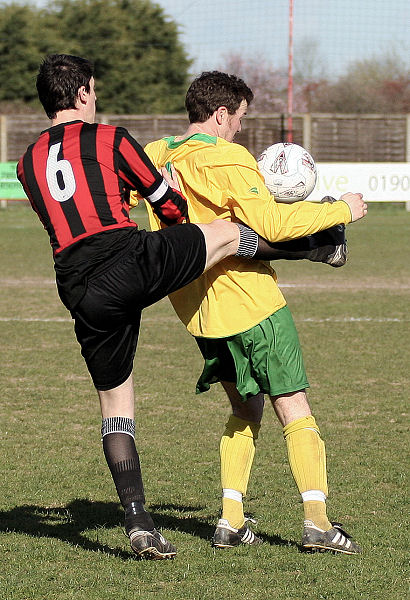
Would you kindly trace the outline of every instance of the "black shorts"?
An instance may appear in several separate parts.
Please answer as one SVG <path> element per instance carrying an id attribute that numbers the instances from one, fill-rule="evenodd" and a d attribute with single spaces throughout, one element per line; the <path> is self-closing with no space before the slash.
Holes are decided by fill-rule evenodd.
<path id="1" fill-rule="evenodd" d="M 98 390 L 107 390 L 116 387 L 125 381 L 131 374 L 138 338 L 142 309 L 154 303 L 194 280 L 204 271 L 206 260 L 206 250 L 205 239 L 200 228 L 193 224 L 182 224 L 173 226 L 156 232 L 136 231 L 131 247 L 125 254 L 106 271 L 88 279 L 86 292 L 81 301 L 72 312 L 75 323 L 75 331 L 82 353 L 95 386 Z"/>

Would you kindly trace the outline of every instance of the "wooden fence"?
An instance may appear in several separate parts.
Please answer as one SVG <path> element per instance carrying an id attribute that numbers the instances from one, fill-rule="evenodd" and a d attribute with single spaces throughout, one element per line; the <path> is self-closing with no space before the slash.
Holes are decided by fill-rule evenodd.
<path id="1" fill-rule="evenodd" d="M 317 162 L 410 162 L 410 115 L 332 114 L 295 114 L 293 118 L 293 141 L 309 150 Z M 36 139 L 41 131 L 49 127 L 49 122 L 46 115 L 0 115 L 0 162 L 16 161 L 24 152 L 29 144 Z M 188 124 L 185 115 L 114 115 L 98 114 L 97 120 L 104 123 L 124 126 L 143 146 L 150 141 L 169 135 L 177 135 L 184 132 Z M 259 114 L 247 116 L 243 130 L 234 140 L 242 144 L 256 157 L 268 146 L 286 138 L 286 115 L 276 114 Z"/>

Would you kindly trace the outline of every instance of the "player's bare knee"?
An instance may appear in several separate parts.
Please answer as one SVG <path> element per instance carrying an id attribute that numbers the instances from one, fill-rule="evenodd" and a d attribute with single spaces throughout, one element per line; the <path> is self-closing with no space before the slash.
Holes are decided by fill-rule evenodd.
<path id="1" fill-rule="evenodd" d="M 221 219 L 217 219 L 208 224 L 211 231 L 211 235 L 218 239 L 221 246 L 226 245 L 235 244 L 236 241 L 239 245 L 239 231 L 237 225 L 231 222 Z M 234 251 L 236 251 L 236 247 Z"/>
<path id="2" fill-rule="evenodd" d="M 207 249 L 207 258 L 205 271 L 224 258 L 235 254 L 239 245 L 239 228 L 233 223 L 222 220 L 215 220 L 208 224 L 198 224 L 204 235 Z"/>
<path id="3" fill-rule="evenodd" d="M 264 399 L 262 394 L 258 395 L 248 399 L 247 402 L 242 402 L 233 404 L 231 401 L 232 407 L 232 411 L 235 416 L 240 418 L 244 420 L 260 424 L 262 419 L 264 407 Z"/>
<path id="4" fill-rule="evenodd" d="M 305 390 L 301 390 L 294 392 L 285 394 L 278 396 L 272 396 L 271 401 L 276 414 L 282 426 L 284 426 L 297 419 L 312 415 L 311 411 Z"/>

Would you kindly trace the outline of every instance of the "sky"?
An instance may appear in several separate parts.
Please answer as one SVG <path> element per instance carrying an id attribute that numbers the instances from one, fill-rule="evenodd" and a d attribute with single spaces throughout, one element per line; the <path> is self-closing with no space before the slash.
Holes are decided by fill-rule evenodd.
<path id="1" fill-rule="evenodd" d="M 350 63 L 363 59 L 397 56 L 410 68 L 410 0 L 293 0 L 293 68 L 301 66 L 303 70 L 310 69 L 313 76 L 322 75 L 328 78 L 337 77 L 346 71 Z M 177 23 L 180 38 L 192 62 L 191 73 L 195 75 L 202 71 L 217 68 L 223 69 L 226 55 L 239 54 L 246 58 L 261 60 L 276 69 L 288 69 L 289 27 L 289 10 L 290 0 L 150 0 L 162 8 L 167 17 Z M 37 6 L 45 6 L 49 0 L 28 0 Z"/>
<path id="2" fill-rule="evenodd" d="M 293 36 L 294 64 L 298 61 L 311 62 L 313 70 L 317 67 L 328 76 L 337 76 L 344 72 L 350 63 L 361 59 L 392 55 L 400 56 L 410 67 L 410 0 L 293 0 Z M 222 68 L 224 56 L 233 53 L 270 62 L 274 68 L 288 67 L 289 17 L 289 0 L 155 0 L 178 25 L 182 41 L 190 57 L 194 59 L 193 74 L 205 69 Z"/>

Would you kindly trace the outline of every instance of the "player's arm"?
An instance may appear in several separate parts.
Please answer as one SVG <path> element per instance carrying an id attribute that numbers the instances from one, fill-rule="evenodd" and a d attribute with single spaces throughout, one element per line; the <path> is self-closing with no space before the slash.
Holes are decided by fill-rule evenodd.
<path id="1" fill-rule="evenodd" d="M 306 260 L 328 264 L 334 267 L 341 267 L 347 262 L 347 244 L 345 234 L 345 226 L 340 224 L 308 236 L 283 242 L 269 242 L 263 238 L 258 237 L 258 247 L 254 257 L 258 259 L 271 261 L 283 259 L 286 260 Z M 334 198 L 327 196 L 320 202 L 337 202 Z"/>
<path id="2" fill-rule="evenodd" d="M 304 201 L 287 204 L 277 203 L 262 184 L 260 192 L 261 196 L 256 199 L 246 198 L 244 202 L 238 202 L 234 209 L 235 216 L 245 223 L 270 242 L 277 243 L 304 237 L 340 224 L 346 225 L 351 222 L 352 218 L 349 206 L 344 201 L 338 201 L 332 204 L 328 203 L 323 204 Z"/>
<path id="3" fill-rule="evenodd" d="M 219 172 L 216 176 L 220 179 L 220 189 L 228 189 L 226 200 L 229 204 L 236 218 L 254 230 L 262 237 L 271 242 L 279 242 L 303 237 L 339 224 L 347 224 L 362 217 L 368 211 L 360 194 L 345 194 L 342 201 L 337 201 L 333 203 L 315 203 L 306 201 L 289 204 L 280 204 L 276 202 L 267 189 L 254 159 L 246 149 L 238 145 L 229 165 L 225 164 L 222 169 L 212 169 Z M 210 169 L 209 176 L 213 177 Z"/>
<path id="4" fill-rule="evenodd" d="M 140 196 L 146 199 L 152 207 L 153 211 L 164 224 L 169 225 L 182 222 L 188 217 L 188 210 L 186 200 L 180 191 L 171 187 L 161 174 L 157 170 L 143 149 L 133 137 L 124 129 L 118 127 L 120 139 L 118 146 L 119 152 L 119 159 L 118 172 L 120 176 L 129 186 L 131 190 L 136 190 Z"/>

